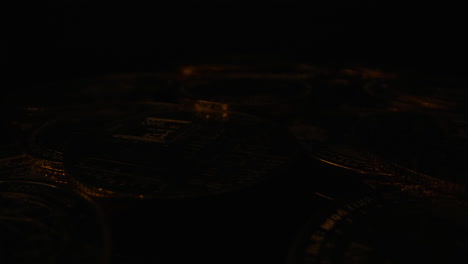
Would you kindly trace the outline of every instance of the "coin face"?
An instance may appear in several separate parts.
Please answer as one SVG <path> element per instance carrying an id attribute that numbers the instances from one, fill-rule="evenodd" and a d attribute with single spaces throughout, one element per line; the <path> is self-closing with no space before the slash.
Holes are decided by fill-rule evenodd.
<path id="1" fill-rule="evenodd" d="M 89 201 L 77 195 L 63 191 L 51 185 L 29 182 L 18 182 L 0 181 L 0 199 L 2 206 L 0 210 L 0 229 L 2 233 L 0 248 L 0 254 L 4 263 L 105 263 L 106 257 L 106 247 L 102 223 L 96 207 Z"/>
<path id="2" fill-rule="evenodd" d="M 147 198 L 156 197 L 187 197 L 202 196 L 238 190 L 255 185 L 266 180 L 287 164 L 294 152 L 294 148 L 286 132 L 267 121 L 243 114 L 230 113 L 226 116 L 216 116 L 217 112 L 211 114 L 189 111 L 175 111 L 171 112 L 150 112 L 116 122 L 105 129 L 75 138 L 73 143 L 67 151 L 66 168 L 76 186 L 83 191 L 98 196 Z"/>
<path id="3" fill-rule="evenodd" d="M 465 260 L 468 247 L 466 218 L 467 204 L 452 200 L 437 200 L 417 199 L 386 201 L 371 197 L 367 197 L 339 206 L 320 216 L 314 217 L 305 228 L 296 243 L 292 248 L 289 263 L 407 263 L 424 262 L 428 263 Z"/>

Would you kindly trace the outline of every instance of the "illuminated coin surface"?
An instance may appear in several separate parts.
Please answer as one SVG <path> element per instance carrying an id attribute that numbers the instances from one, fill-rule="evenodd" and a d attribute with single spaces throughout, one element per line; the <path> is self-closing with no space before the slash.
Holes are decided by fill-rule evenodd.
<path id="1" fill-rule="evenodd" d="M 369 196 L 331 208 L 325 213 L 316 214 L 305 227 L 296 242 L 291 248 L 289 259 L 289 263 L 293 264 L 304 263 L 327 263 L 331 264 L 346 263 L 438 263 L 466 261 L 466 253 L 468 246 L 467 204 L 456 200 L 418 199 L 419 198 L 387 200 Z"/>
<path id="2" fill-rule="evenodd" d="M 277 126 L 267 121 L 247 115 L 232 113 L 225 113 L 221 115 L 217 112 L 167 111 L 146 112 L 114 123 L 101 131 L 96 131 L 80 137 L 75 137 L 67 153 L 65 166 L 76 186 L 87 193 L 98 196 L 147 198 L 156 197 L 194 197 L 227 192 L 255 185 L 266 180 L 288 164 L 295 150 L 287 133 Z"/>
<path id="3" fill-rule="evenodd" d="M 403 74 L 399 76 L 390 76 L 374 73 L 369 74 L 367 70 L 348 70 L 344 69 L 321 77 L 316 85 L 310 106 L 297 123 L 291 129 L 309 154 L 315 158 L 336 166 L 364 173 L 377 174 L 390 176 L 397 181 L 423 185 L 431 189 L 464 196 L 467 189 L 466 181 L 467 177 L 462 153 L 467 146 L 467 93 L 460 85 L 464 81 L 459 77 L 438 77 Z"/>
<path id="4" fill-rule="evenodd" d="M 2 234 L 0 238 L 0 255 L 3 263 L 74 263 L 78 264 L 107 263 L 107 247 L 100 215 L 95 206 L 88 200 L 75 194 L 64 191 L 52 185 L 28 182 L 0 181 L 0 229 Z"/>
<path id="5" fill-rule="evenodd" d="M 218 104 L 224 104 L 226 108 L 253 113 L 260 113 L 260 111 L 276 115 L 282 113 L 292 112 L 296 111 L 297 105 L 302 102 L 310 88 L 307 81 L 317 73 L 317 69 L 307 65 L 273 65 L 204 65 L 186 66 L 182 68 L 181 95 L 185 103 L 198 105 L 202 102 L 206 102 Z"/>

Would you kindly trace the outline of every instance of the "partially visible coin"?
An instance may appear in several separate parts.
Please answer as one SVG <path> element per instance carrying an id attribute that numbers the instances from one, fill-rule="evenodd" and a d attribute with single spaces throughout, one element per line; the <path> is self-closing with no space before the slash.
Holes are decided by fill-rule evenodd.
<path id="1" fill-rule="evenodd" d="M 132 118 L 119 121 L 100 131 L 94 131 L 86 135 L 75 137 L 67 153 L 65 166 L 73 182 L 80 190 L 95 196 L 147 198 L 160 197 L 195 197 L 228 192 L 245 188 L 263 182 L 283 168 L 289 163 L 295 151 L 287 132 L 267 121 L 252 116 L 230 112 L 228 115 L 217 116 L 218 112 L 210 112 L 182 111 L 155 111 L 140 114 Z"/>
<path id="2" fill-rule="evenodd" d="M 466 134 L 468 121 L 467 115 L 468 95 L 461 85 L 464 81 L 459 77 L 433 77 L 404 74 L 397 76 L 373 73 L 367 74 L 368 70 L 345 69 L 340 71 L 331 71 L 317 79 L 310 107 L 306 107 L 302 117 L 291 127 L 294 133 L 309 155 L 330 164 L 363 173 L 388 176 L 398 184 L 409 185 L 417 185 L 432 190 L 465 196 L 467 187 L 464 181 L 468 178 L 463 167 L 464 162 L 462 153 L 467 146 Z"/>
<path id="3" fill-rule="evenodd" d="M 280 116 L 288 115 L 298 110 L 298 105 L 302 105 L 304 99 L 310 88 L 308 81 L 316 75 L 318 70 L 314 67 L 307 65 L 296 64 L 242 65 L 233 65 L 225 64 L 223 65 L 194 65 L 182 67 L 181 95 L 185 103 L 189 105 L 199 105 L 200 102 L 205 102 L 224 105 L 231 110 L 267 115 Z"/>
<path id="4" fill-rule="evenodd" d="M 468 227 L 466 223 L 468 218 L 468 204 L 457 200 L 431 199 L 403 196 L 392 199 L 383 199 L 376 196 L 366 196 L 361 199 L 333 206 L 321 213 L 316 214 L 304 228 L 290 251 L 289 263 L 294 264 L 303 263 L 328 263 L 332 264 L 345 263 L 413 263 L 418 262 L 433 263 L 467 261 L 466 252 L 468 248 Z"/>
<path id="5" fill-rule="evenodd" d="M 307 155 L 313 158 L 332 165 L 364 174 L 370 175 L 391 176 L 382 159 L 376 155 L 364 144 L 357 144 L 356 138 L 356 129 L 359 119 L 368 113 L 354 112 L 341 113 L 339 112 L 324 112 L 321 116 L 314 119 L 306 120 L 298 120 L 289 128 L 297 141 Z"/>
<path id="6" fill-rule="evenodd" d="M 62 190 L 52 185 L 30 182 L 0 181 L 0 228 L 2 234 L 0 238 L 0 255 L 3 263 L 64 263 L 89 264 L 93 263 L 100 264 L 107 263 L 107 238 L 99 211 L 91 201 L 77 195 Z"/>
<path id="7" fill-rule="evenodd" d="M 468 124 L 463 117 L 451 115 L 420 112 L 395 112 L 371 115 L 364 118 L 359 123 L 356 135 L 357 142 L 366 146 L 379 156 L 392 163 L 392 167 L 399 173 L 420 182 L 433 189 L 449 193 L 466 196 L 468 177 L 464 164 L 464 155 L 461 155 L 468 146 L 466 133 Z"/>

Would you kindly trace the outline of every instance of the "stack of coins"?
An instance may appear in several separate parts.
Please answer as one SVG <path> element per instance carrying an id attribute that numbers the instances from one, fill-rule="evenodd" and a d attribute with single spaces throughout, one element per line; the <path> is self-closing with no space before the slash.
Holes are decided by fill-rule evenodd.
<path id="1" fill-rule="evenodd" d="M 419 80 L 422 76 L 388 72 L 370 67 L 315 66 L 298 63 L 243 63 L 239 60 L 225 63 L 184 65 L 170 73 L 127 73 L 40 84 L 36 95 L 12 92 L 2 100 L 3 115 L 0 148 L 0 198 L 5 206 L 0 211 L 0 227 L 6 235 L 1 244 L 0 259 L 12 263 L 181 263 L 192 262 L 215 263 L 413 263 L 420 260 L 427 261 L 448 262 L 466 258 L 467 178 L 462 152 L 467 146 L 466 95 L 453 79 Z M 447 83 L 449 90 L 436 88 Z"/>

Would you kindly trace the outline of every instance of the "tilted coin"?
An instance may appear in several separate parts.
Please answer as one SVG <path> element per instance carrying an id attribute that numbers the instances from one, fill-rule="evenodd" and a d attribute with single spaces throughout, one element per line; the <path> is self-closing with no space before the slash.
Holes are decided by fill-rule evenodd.
<path id="1" fill-rule="evenodd" d="M 155 197 L 186 197 L 203 196 L 237 190 L 263 182 L 289 163 L 294 150 L 287 133 L 270 122 L 244 114 L 231 113 L 217 117 L 218 111 L 211 114 L 192 111 L 155 111 L 142 114 L 116 122 L 101 131 L 94 131 L 86 135 L 75 137 L 67 153 L 65 166 L 74 184 L 82 191 L 97 196 L 148 198 Z"/>
<path id="2" fill-rule="evenodd" d="M 391 199 L 383 199 L 376 196 L 366 196 L 362 198 L 333 206 L 321 213 L 315 214 L 304 228 L 291 248 L 289 259 L 290 264 L 307 263 L 410 263 L 420 262 L 433 263 L 466 261 L 468 226 L 466 222 L 468 215 L 468 204 L 456 200 L 422 199 L 415 197 L 402 197 Z"/>
<path id="3" fill-rule="evenodd" d="M 396 112 L 392 113 L 384 113 L 368 116 L 362 119 L 358 127 L 356 135 L 356 142 L 366 146 L 378 155 L 393 164 L 392 168 L 399 171 L 397 173 L 415 181 L 419 181 L 432 189 L 454 194 L 465 196 L 466 192 L 468 175 L 464 166 L 464 158 L 462 154 L 468 145 L 466 133 L 467 129 L 467 122 L 463 117 L 451 115 L 420 112 Z"/>
<path id="4" fill-rule="evenodd" d="M 385 164 L 381 158 L 373 153 L 366 145 L 360 144 L 355 140 L 356 134 L 356 125 L 360 117 L 368 114 L 350 112 L 346 113 L 328 112 L 330 113 L 323 113 L 321 117 L 308 120 L 297 120 L 290 128 L 298 143 L 302 148 L 306 154 L 313 158 L 329 164 L 335 166 L 361 173 L 371 175 L 389 176 L 390 174 L 386 169 Z"/>

